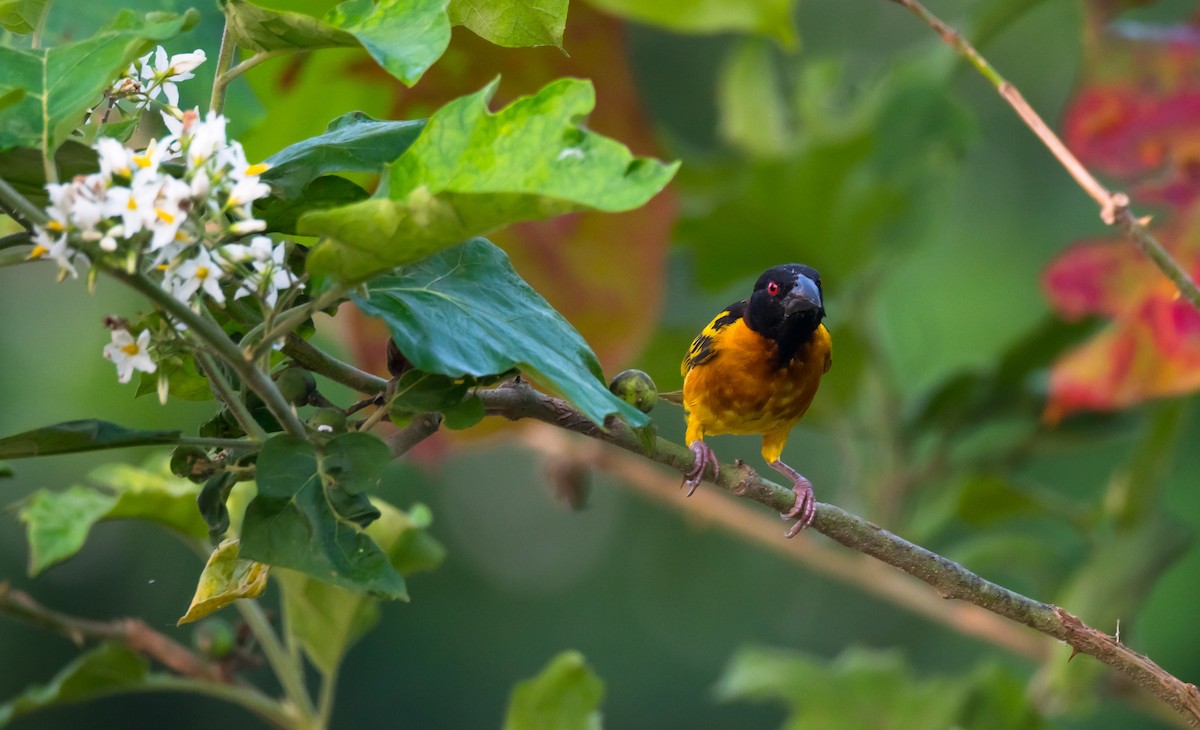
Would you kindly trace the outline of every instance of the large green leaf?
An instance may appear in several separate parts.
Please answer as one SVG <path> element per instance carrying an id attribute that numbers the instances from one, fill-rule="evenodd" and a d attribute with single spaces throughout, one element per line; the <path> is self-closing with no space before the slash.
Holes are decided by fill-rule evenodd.
<path id="1" fill-rule="evenodd" d="M 166 41 L 197 23 L 199 15 L 192 9 L 181 15 L 166 13 L 151 13 L 141 19 L 126 9 L 112 25 L 84 40 L 58 45 L 48 49 L 19 49 L 0 46 L 0 97 L 15 89 L 24 89 L 26 93 L 18 102 L 0 109 L 0 151 L 20 146 L 53 150 L 65 139 L 69 131 L 80 124 L 87 109 L 100 101 L 101 94 L 108 84 L 152 43 Z"/>
<path id="2" fill-rule="evenodd" d="M 144 686 L 149 676 L 147 661 L 131 650 L 119 645 L 105 643 L 79 657 L 65 667 L 48 684 L 31 686 L 20 695 L 0 706 L 0 727 L 7 725 L 12 719 L 46 707 L 89 700 L 122 692 L 132 691 Z"/>
<path id="3" fill-rule="evenodd" d="M 559 730 L 598 730 L 601 721 L 599 708 L 604 692 L 604 683 L 587 665 L 583 656 L 574 650 L 558 654 L 537 676 L 517 684 L 512 693 L 503 730 L 538 730 L 542 728 L 555 728 Z"/>
<path id="4" fill-rule="evenodd" d="M 414 85 L 424 73 L 445 51 L 451 36 L 451 25 L 446 10 L 449 0 L 378 0 L 346 0 L 328 13 L 324 19 L 328 23 L 353 35 L 381 67 L 410 87 Z"/>
<path id="5" fill-rule="evenodd" d="M 130 429 L 113 423 L 94 419 L 66 422 L 29 431 L 0 439 L 0 457 L 9 459 L 145 445 L 178 443 L 180 436 L 180 431 L 157 431 Z"/>
<path id="6" fill-rule="evenodd" d="M 260 178 L 271 185 L 273 194 L 288 198 L 293 197 L 312 181 L 325 174 L 337 172 L 382 172 L 386 164 L 392 162 L 407 150 L 425 126 L 425 120 L 405 121 L 377 120 L 361 112 L 350 112 L 332 120 L 324 133 L 287 147 L 266 160 L 269 168 Z"/>
<path id="7" fill-rule="evenodd" d="M 571 401 L 589 418 L 601 425 L 609 414 L 617 414 L 633 426 L 643 426 L 650 421 L 647 416 L 609 392 L 597 359 L 579 333 L 514 271 L 505 252 L 484 239 L 476 239 L 404 269 L 401 273 L 379 277 L 367 283 L 353 299 L 365 314 L 384 319 L 399 350 L 419 370 L 455 378 L 467 376 L 481 377 L 518 369 Z"/>
<path id="8" fill-rule="evenodd" d="M 758 33 L 774 39 L 785 48 L 794 48 L 798 41 L 792 13 L 797 0 L 655 0 L 651 3 L 644 0 L 588 0 L 593 6 L 622 17 L 679 32 L 703 34 L 726 32 L 747 32 Z"/>
<path id="9" fill-rule="evenodd" d="M 494 44 L 506 47 L 517 47 L 551 45 L 561 48 L 569 0 L 451 0 L 448 9 L 450 20 L 455 25 L 461 25 Z"/>
<path id="10" fill-rule="evenodd" d="M 14 34 L 25 34 L 32 33 L 37 25 L 39 19 L 42 15 L 49 0 L 0 0 L 0 27 Z"/>
<path id="11" fill-rule="evenodd" d="M 60 492 L 41 490 L 34 492 L 21 505 L 17 516 L 26 526 L 29 548 L 29 572 L 33 576 L 72 556 L 82 548 L 92 527 L 102 520 L 139 519 L 156 523 L 192 538 L 202 538 L 208 534 L 207 526 L 196 508 L 199 486 L 169 474 L 164 460 L 148 468 L 119 464 L 100 467 L 90 475 L 97 487 L 74 486 Z"/>
<path id="12" fill-rule="evenodd" d="M 380 598 L 408 599 L 403 578 L 391 565 L 386 554 L 360 526 L 358 510 L 351 514 L 342 512 L 356 494 L 375 485 L 390 456 L 387 448 L 377 437 L 352 432 L 331 439 L 319 451 L 305 440 L 282 434 L 266 441 L 256 463 L 257 495 L 247 508 L 241 530 L 240 557 L 296 570 L 323 581 Z"/>
<path id="13" fill-rule="evenodd" d="M 331 674 L 337 669 L 346 651 L 376 623 L 379 617 L 378 601 L 368 596 L 319 581 L 294 571 L 278 570 L 274 574 L 282 587 L 283 610 L 289 633 L 297 638 L 314 665 L 324 673 Z M 367 528 L 367 532 L 387 555 L 393 567 L 405 577 L 415 572 L 437 568 L 444 556 L 444 548 L 426 531 L 431 521 L 430 511 L 420 504 L 407 513 L 377 499 L 372 501 L 381 516 Z"/>
<path id="14" fill-rule="evenodd" d="M 594 107 L 594 92 L 590 82 L 564 78 L 491 114 L 487 106 L 497 82 L 474 94 L 452 101 L 434 114 L 419 137 L 390 168 L 386 196 L 305 215 L 300 220 L 300 232 L 328 237 L 308 257 L 309 270 L 354 282 L 422 258 L 474 236 L 519 221 L 543 219 L 578 210 L 624 211 L 641 206 L 667 184 L 678 166 L 633 156 L 624 145 L 582 128 L 581 121 Z"/>

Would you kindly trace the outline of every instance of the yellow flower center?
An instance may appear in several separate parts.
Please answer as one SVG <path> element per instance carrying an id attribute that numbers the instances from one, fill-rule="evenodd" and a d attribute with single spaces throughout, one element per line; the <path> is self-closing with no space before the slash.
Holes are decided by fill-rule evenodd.
<path id="1" fill-rule="evenodd" d="M 46 228 L 53 231 L 60 232 L 64 231 L 65 229 L 64 225 L 60 222 L 56 220 L 51 220 L 46 224 Z"/>
<path id="2" fill-rule="evenodd" d="M 29 259 L 38 259 L 42 257 L 48 253 L 49 249 L 41 245 L 36 245 L 32 250 L 29 255 Z"/>
<path id="3" fill-rule="evenodd" d="M 245 176 L 255 176 L 260 175 L 266 171 L 269 167 L 266 163 L 259 163 L 248 166 L 245 172 Z"/>
<path id="4" fill-rule="evenodd" d="M 175 220 L 175 216 L 164 210 L 160 208 L 156 208 L 156 212 L 158 219 L 166 223 L 171 223 Z"/>
<path id="5" fill-rule="evenodd" d="M 197 279 L 202 280 L 206 279 L 209 275 L 210 271 L 208 267 L 201 266 L 196 269 L 195 275 Z"/>
<path id="6" fill-rule="evenodd" d="M 136 210 L 138 206 L 135 198 L 131 196 L 128 200 L 127 209 L 132 210 Z"/>
<path id="7" fill-rule="evenodd" d="M 136 356 L 139 352 L 140 348 L 136 342 L 132 342 L 128 344 L 121 347 L 121 351 L 130 356 Z"/>

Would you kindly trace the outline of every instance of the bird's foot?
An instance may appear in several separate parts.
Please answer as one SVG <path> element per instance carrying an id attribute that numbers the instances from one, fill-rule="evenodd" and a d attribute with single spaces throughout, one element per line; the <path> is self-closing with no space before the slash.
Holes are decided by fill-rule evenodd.
<path id="1" fill-rule="evenodd" d="M 796 500 L 792 509 L 786 513 L 781 513 L 781 517 L 785 520 L 797 519 L 796 523 L 785 533 L 786 537 L 793 537 L 813 522 L 816 513 L 814 492 L 811 484 L 808 479 L 781 461 L 777 460 L 770 463 L 771 467 L 793 481 L 793 490 L 796 496 Z"/>
<path id="2" fill-rule="evenodd" d="M 714 452 L 701 440 L 697 440 L 689 446 L 695 457 L 692 468 L 685 475 L 685 479 L 682 485 L 689 487 L 688 496 L 692 496 L 702 480 L 708 467 L 711 467 L 713 480 L 717 479 L 719 472 L 719 464 Z"/>

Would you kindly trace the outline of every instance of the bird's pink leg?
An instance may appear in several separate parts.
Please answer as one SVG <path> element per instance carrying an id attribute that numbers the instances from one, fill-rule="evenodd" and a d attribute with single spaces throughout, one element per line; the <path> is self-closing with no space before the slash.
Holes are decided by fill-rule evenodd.
<path id="1" fill-rule="evenodd" d="M 703 440 L 696 440 L 689 446 L 695 457 L 692 468 L 686 473 L 683 485 L 689 486 L 688 497 L 692 495 L 702 480 L 707 468 L 711 467 L 713 480 L 717 479 L 719 472 L 719 464 L 714 452 L 707 445 Z"/>
<path id="2" fill-rule="evenodd" d="M 780 460 L 775 460 L 768 465 L 792 481 L 796 499 L 795 504 L 789 512 L 780 514 L 786 520 L 798 518 L 796 523 L 785 533 L 788 538 L 793 537 L 813 522 L 816 513 L 815 504 L 815 497 L 812 486 L 808 479 Z"/>

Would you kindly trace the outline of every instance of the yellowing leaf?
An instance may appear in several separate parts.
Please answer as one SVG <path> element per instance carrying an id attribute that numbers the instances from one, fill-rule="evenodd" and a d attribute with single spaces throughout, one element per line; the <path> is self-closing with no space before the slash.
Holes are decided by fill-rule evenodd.
<path id="1" fill-rule="evenodd" d="M 177 625 L 196 621 L 242 598 L 258 598 L 266 588 L 270 566 L 253 561 L 239 559 L 239 541 L 233 538 L 222 542 L 211 554 L 201 574 L 196 590 L 186 614 L 178 620 Z"/>

